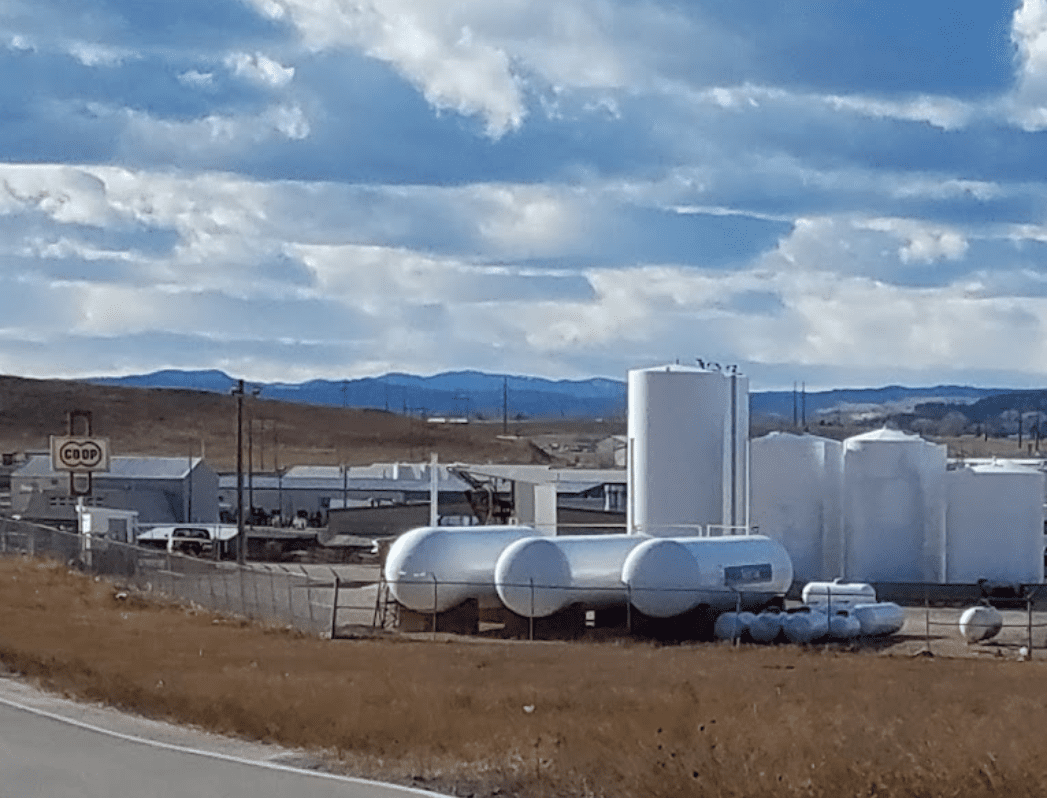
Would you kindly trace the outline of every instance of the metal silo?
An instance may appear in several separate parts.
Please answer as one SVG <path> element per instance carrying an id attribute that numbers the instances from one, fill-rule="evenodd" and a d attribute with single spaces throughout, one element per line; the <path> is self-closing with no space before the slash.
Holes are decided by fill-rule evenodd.
<path id="1" fill-rule="evenodd" d="M 1012 583 L 1043 583 L 1044 509 L 1045 474 L 1035 469 L 1002 461 L 968 466 L 947 473 L 947 578 L 950 583 L 973 583 L 980 579 Z"/>
<path id="2" fill-rule="evenodd" d="M 843 444 L 837 441 L 816 436 L 774 432 L 750 442 L 751 502 L 751 520 L 760 533 L 780 542 L 789 553 L 797 581 L 830 580 L 843 574 L 842 543 Z"/>
<path id="3" fill-rule="evenodd" d="M 945 498 L 946 447 L 896 430 L 882 429 L 847 439 L 844 443 L 844 522 L 845 578 L 873 582 L 945 582 Z"/>
<path id="4" fill-rule="evenodd" d="M 669 365 L 628 372 L 629 497 L 627 511 L 629 533 L 666 537 L 692 535 L 706 531 L 719 535 L 725 527 L 748 527 L 748 379 L 742 375 L 679 365 Z"/>

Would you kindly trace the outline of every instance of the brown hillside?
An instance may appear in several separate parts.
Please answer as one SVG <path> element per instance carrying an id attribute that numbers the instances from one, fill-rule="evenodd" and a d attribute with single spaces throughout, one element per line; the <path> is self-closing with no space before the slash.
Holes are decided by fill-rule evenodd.
<path id="1" fill-rule="evenodd" d="M 0 451 L 46 450 L 50 435 L 66 434 L 68 412 L 75 409 L 93 413 L 93 434 L 109 438 L 113 455 L 187 456 L 204 454 L 216 470 L 235 469 L 236 397 L 193 390 L 131 388 L 92 385 L 68 380 L 36 380 L 0 375 Z M 263 470 L 300 464 L 366 464 L 374 462 L 427 460 L 433 451 L 444 461 L 519 463 L 547 462 L 546 456 L 526 439 L 500 440 L 501 424 L 443 426 L 383 411 L 302 405 L 247 397 L 244 402 L 244 435 L 253 424 L 252 449 L 255 468 Z"/>

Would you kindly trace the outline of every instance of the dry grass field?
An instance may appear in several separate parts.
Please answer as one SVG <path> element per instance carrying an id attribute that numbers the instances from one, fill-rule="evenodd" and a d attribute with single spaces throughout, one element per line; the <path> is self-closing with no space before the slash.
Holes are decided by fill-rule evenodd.
<path id="1" fill-rule="evenodd" d="M 317 751 L 336 768 L 460 795 L 579 796 L 1042 796 L 1047 790 L 1047 664 L 1040 661 L 889 656 L 821 647 L 658 646 L 644 643 L 537 643 L 450 639 L 435 642 L 388 639 L 323 641 L 218 616 L 198 609 L 154 604 L 45 560 L 0 559 L 0 664 L 68 695 L 230 734 Z"/>

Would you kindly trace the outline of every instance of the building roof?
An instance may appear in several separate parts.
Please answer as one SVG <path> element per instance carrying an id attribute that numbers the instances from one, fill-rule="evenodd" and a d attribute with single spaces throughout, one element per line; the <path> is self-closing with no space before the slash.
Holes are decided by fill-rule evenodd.
<path id="1" fill-rule="evenodd" d="M 95 479 L 116 478 L 139 479 L 185 479 L 190 471 L 190 457 L 111 457 L 110 462 L 110 470 L 106 472 L 95 472 Z M 32 454 L 24 464 L 13 472 L 14 477 L 57 477 L 66 473 L 52 470 L 50 454 Z M 202 458 L 196 457 L 191 459 L 193 469 L 203 463 Z"/>

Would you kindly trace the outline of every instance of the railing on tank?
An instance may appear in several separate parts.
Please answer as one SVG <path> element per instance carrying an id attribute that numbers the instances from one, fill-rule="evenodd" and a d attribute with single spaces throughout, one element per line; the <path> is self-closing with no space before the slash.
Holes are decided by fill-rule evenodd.
<path id="1" fill-rule="evenodd" d="M 706 537 L 745 536 L 759 534 L 759 527 L 755 525 L 696 524 L 662 524 L 658 525 L 634 525 L 632 530 L 633 534 L 644 534 L 659 537 Z"/>

